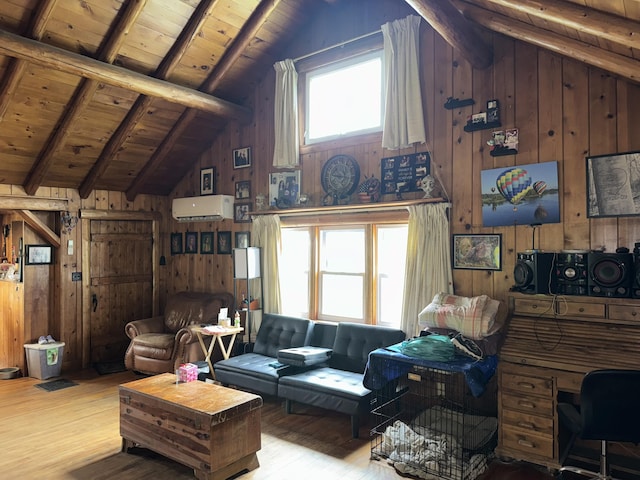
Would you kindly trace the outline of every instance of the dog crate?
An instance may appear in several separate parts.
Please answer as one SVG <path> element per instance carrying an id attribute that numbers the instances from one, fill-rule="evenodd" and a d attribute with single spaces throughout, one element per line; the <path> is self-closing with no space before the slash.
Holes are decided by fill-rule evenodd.
<path id="1" fill-rule="evenodd" d="M 473 397 L 468 391 L 464 373 L 414 366 L 401 379 L 394 395 L 389 395 L 388 390 L 381 390 L 376 399 L 376 406 L 372 412 L 376 423 L 371 432 L 371 459 L 384 459 L 393 465 L 400 473 L 426 479 L 437 478 L 453 480 L 473 480 L 486 470 L 488 458 L 493 452 L 497 436 L 497 417 L 485 413 L 491 409 L 482 398 Z"/>

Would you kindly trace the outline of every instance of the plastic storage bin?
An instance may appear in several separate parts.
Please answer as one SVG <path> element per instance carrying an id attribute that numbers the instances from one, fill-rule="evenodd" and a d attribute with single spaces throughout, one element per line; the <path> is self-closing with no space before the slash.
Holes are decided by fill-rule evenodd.
<path id="1" fill-rule="evenodd" d="M 64 348 L 65 342 L 56 342 L 44 344 L 24 344 L 27 358 L 28 375 L 33 378 L 44 379 L 60 376 Z"/>

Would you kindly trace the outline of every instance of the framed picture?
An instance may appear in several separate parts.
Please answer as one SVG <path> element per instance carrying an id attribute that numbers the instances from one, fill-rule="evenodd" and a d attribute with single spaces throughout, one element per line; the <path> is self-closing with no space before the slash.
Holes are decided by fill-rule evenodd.
<path id="1" fill-rule="evenodd" d="M 200 254 L 214 254 L 214 232 L 201 232 L 200 243 Z"/>
<path id="2" fill-rule="evenodd" d="M 501 234 L 453 234 L 453 269 L 459 269 L 492 270 L 502 270 Z"/>
<path id="3" fill-rule="evenodd" d="M 25 250 L 26 262 L 25 260 L 26 265 L 34 265 L 53 264 L 53 249 L 51 245 L 26 245 L 26 252 Z"/>
<path id="4" fill-rule="evenodd" d="M 300 204 L 299 203 L 300 186 L 301 174 L 299 169 L 294 171 L 289 171 L 270 173 L 269 188 L 269 205 L 280 208 L 284 208 Z"/>
<path id="5" fill-rule="evenodd" d="M 234 203 L 234 221 L 238 223 L 247 223 L 251 222 L 251 217 L 250 219 L 249 213 L 251 210 L 251 205 L 253 205 L 250 202 L 246 203 Z"/>
<path id="6" fill-rule="evenodd" d="M 526 164 L 490 169 L 481 171 L 482 217 L 482 227 L 490 227 L 524 225 L 535 225 L 560 222 L 560 201 L 558 177 L 558 162 L 553 161 L 544 163 Z"/>
<path id="7" fill-rule="evenodd" d="M 586 157 L 587 197 L 587 217 L 595 217 L 629 216 L 640 214 L 640 151 Z"/>
<path id="8" fill-rule="evenodd" d="M 242 147 L 244 148 L 233 149 L 233 167 L 234 169 L 250 167 L 251 165 L 251 147 Z"/>
<path id="9" fill-rule="evenodd" d="M 208 167 L 200 169 L 200 195 L 213 195 L 215 192 L 215 187 L 214 183 L 215 179 L 215 167 Z"/>
<path id="10" fill-rule="evenodd" d="M 242 231 L 240 232 L 235 232 L 235 248 L 248 248 L 250 245 L 250 232 L 246 232 Z"/>
<path id="11" fill-rule="evenodd" d="M 198 253 L 198 236 L 197 232 L 185 232 L 185 253 L 190 254 L 194 254 Z"/>
<path id="12" fill-rule="evenodd" d="M 232 250 L 231 243 L 231 231 L 219 231 L 217 237 L 217 244 L 218 242 L 217 248 L 218 254 L 231 254 Z"/>
<path id="13" fill-rule="evenodd" d="M 171 255 L 183 254 L 183 240 L 182 233 L 171 233 Z"/>
<path id="14" fill-rule="evenodd" d="M 251 197 L 251 183 L 248 179 L 240 182 L 236 182 L 236 200 L 244 200 Z"/>

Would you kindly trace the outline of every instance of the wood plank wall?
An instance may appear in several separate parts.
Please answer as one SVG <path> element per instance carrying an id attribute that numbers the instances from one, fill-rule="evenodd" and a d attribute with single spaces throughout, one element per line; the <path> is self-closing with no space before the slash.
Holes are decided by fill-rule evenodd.
<path id="1" fill-rule="evenodd" d="M 6 366 L 18 366 L 23 368 L 24 360 L 24 352 L 23 343 L 34 343 L 40 335 L 52 334 L 56 338 L 65 342 L 65 346 L 62 366 L 63 370 L 81 368 L 83 351 L 82 300 L 82 282 L 72 282 L 70 273 L 82 271 L 82 245 L 79 225 L 69 233 L 65 231 L 60 232 L 55 214 L 48 214 L 48 227 L 60 234 L 62 247 L 54 251 L 54 264 L 48 272 L 48 288 L 40 284 L 24 291 L 25 306 L 33 305 L 38 311 L 24 311 L 24 322 L 19 317 L 19 312 L 0 316 L 0 368 Z M 94 192 L 86 199 L 82 200 L 76 190 L 40 187 L 35 196 L 68 200 L 70 211 L 76 216 L 81 209 L 117 211 L 157 211 L 163 213 L 160 240 L 163 250 L 165 245 L 167 250 L 169 245 L 168 235 L 170 218 L 170 203 L 166 197 L 143 195 L 138 196 L 132 203 L 128 201 L 124 193 L 100 190 Z M 157 282 L 160 294 L 160 304 L 162 309 L 166 300 L 166 280 L 169 276 L 166 266 L 160 266 Z M 10 185 L 0 185 L 0 195 L 25 196 L 22 186 Z M 68 240 L 73 240 L 74 244 L 73 254 L 69 255 L 67 249 Z M 1 313 L 5 311 L 7 298 L 2 297 Z M 50 269 L 46 265 L 26 268 Z M 51 305 L 47 310 L 41 307 L 46 304 Z M 25 223 L 25 231 L 30 229 Z M 36 243 L 35 240 L 26 243 Z"/>
<path id="2" fill-rule="evenodd" d="M 486 294 L 504 300 L 513 280 L 516 252 L 531 248 L 531 227 L 482 228 L 480 171 L 484 169 L 558 160 L 561 195 L 561 223 L 541 226 L 537 231 L 536 247 L 547 250 L 603 248 L 610 252 L 621 246 L 631 247 L 640 237 L 640 223 L 637 217 L 589 220 L 586 215 L 585 178 L 585 155 L 640 150 L 640 135 L 636 134 L 640 119 L 640 87 L 574 61 L 498 35 L 484 33 L 495 49 L 494 65 L 484 71 L 475 70 L 424 22 L 421 47 L 423 88 L 428 144 L 439 176 L 452 203 L 450 218 L 452 233 L 502 233 L 503 245 L 503 270 L 495 272 L 454 271 L 455 292 L 462 295 Z M 159 268 L 160 303 L 162 311 L 167 295 L 181 290 L 233 292 L 231 255 L 170 254 L 169 239 L 170 232 L 202 231 L 249 231 L 251 224 L 226 221 L 211 223 L 177 223 L 171 219 L 171 198 L 199 194 L 200 168 L 216 167 L 215 193 L 234 195 L 235 181 L 250 180 L 252 203 L 257 193 L 267 194 L 273 147 L 273 95 L 274 73 L 270 70 L 246 103 L 256 111 L 254 122 L 246 127 L 231 123 L 202 156 L 191 172 L 180 181 L 170 198 L 140 195 L 131 203 L 121 192 L 97 191 L 84 201 L 71 189 L 41 188 L 36 195 L 69 199 L 74 214 L 83 209 L 160 211 L 163 216 L 161 231 L 161 253 L 168 262 Z M 78 227 L 69 234 L 62 233 L 62 247 L 56 256 L 54 296 L 50 322 L 51 333 L 66 342 L 63 369 L 82 365 L 81 283 L 71 281 L 71 272 L 81 269 L 80 233 Z M 318 16 L 282 58 L 298 56 L 378 29 L 383 23 L 412 13 L 404 2 L 378 0 L 369 2 L 351 2 L 338 18 Z M 334 154 L 347 153 L 357 158 L 363 174 L 380 176 L 380 159 L 397 153 L 382 150 L 379 138 L 366 137 L 345 143 L 331 143 L 303 151 L 301 158 L 302 192 L 311 195 L 311 203 L 318 205 L 323 194 L 319 178 L 323 163 Z M 520 128 L 520 150 L 516 156 L 491 157 L 486 143 L 491 131 L 463 132 L 467 116 L 494 98 L 500 101 L 502 126 Z M 251 146 L 253 156 L 252 167 L 233 170 L 232 149 Z M 449 111 L 442 107 L 449 96 L 476 99 L 476 106 Z M 0 195 L 25 195 L 21 187 L 0 184 Z M 76 246 L 73 256 L 65 253 L 68 239 L 73 239 Z"/>
<path id="3" fill-rule="evenodd" d="M 421 49 L 423 88 L 428 146 L 419 146 L 416 151 L 431 150 L 434 164 L 453 205 L 450 217 L 452 233 L 501 233 L 503 242 L 503 270 L 497 272 L 454 270 L 454 290 L 461 295 L 487 294 L 503 301 L 512 284 L 516 253 L 532 247 L 532 228 L 528 226 L 492 228 L 482 228 L 480 171 L 486 169 L 558 160 L 561 200 L 561 223 L 543 225 L 535 232 L 535 247 L 551 251 L 566 249 L 604 249 L 613 253 L 618 246 L 632 248 L 636 240 L 640 240 L 640 223 L 637 218 L 588 219 L 586 215 L 585 155 L 640 150 L 640 136 L 634 133 L 640 110 L 640 87 L 578 62 L 496 34 L 483 33 L 495 52 L 494 64 L 486 70 L 476 70 L 423 21 Z M 193 195 L 199 187 L 199 168 L 216 166 L 216 193 L 234 194 L 234 181 L 250 179 L 252 202 L 257 193 L 267 193 L 273 146 L 272 112 L 274 75 L 271 71 L 257 88 L 249 102 L 256 112 L 254 122 L 246 127 L 231 124 L 202 157 L 198 166 L 175 190 L 173 196 Z M 378 1 L 349 7 L 354 11 L 342 11 L 341 18 L 317 17 L 284 58 L 297 56 L 376 30 L 385 21 L 406 16 L 412 12 L 397 2 Z M 312 204 L 318 205 L 323 194 L 319 178 L 323 162 L 336 153 L 352 154 L 358 161 L 363 174 L 380 176 L 380 159 L 395 154 L 381 148 L 379 138 L 365 137 L 355 141 L 329 144 L 303 150 L 301 157 L 302 192 L 310 195 Z M 232 288 L 232 263 L 228 256 L 179 255 L 172 259 L 167 290 Z M 499 99 L 502 128 L 518 127 L 520 131 L 519 154 L 511 156 L 491 157 L 487 143 L 491 131 L 463 132 L 468 115 L 483 110 L 488 99 Z M 233 170 L 231 160 L 232 149 L 249 145 L 253 151 L 252 168 Z M 249 224 L 226 221 L 214 224 L 191 224 L 192 231 L 248 230 Z M 476 105 L 448 111 L 443 106 L 449 96 L 475 99 Z M 186 226 L 175 223 L 171 230 L 185 231 Z M 392 201 L 394 197 L 386 196 L 383 200 Z"/>

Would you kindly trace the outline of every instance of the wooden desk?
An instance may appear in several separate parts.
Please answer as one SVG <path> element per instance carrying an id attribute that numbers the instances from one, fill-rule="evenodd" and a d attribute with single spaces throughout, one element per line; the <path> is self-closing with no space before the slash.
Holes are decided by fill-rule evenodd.
<path id="1" fill-rule="evenodd" d="M 557 405 L 559 401 L 577 402 L 583 377 L 587 372 L 598 369 L 615 368 L 637 369 L 640 364 L 640 302 L 632 299 L 617 299 L 601 297 L 514 294 L 509 296 L 509 309 L 512 316 L 506 328 L 506 338 L 501 348 L 498 373 L 499 437 L 496 452 L 499 456 L 523 460 L 552 468 L 560 468 L 570 435 L 558 420 Z M 612 444 L 611 454 L 616 449 Z"/>
<path id="2" fill-rule="evenodd" d="M 211 356 L 214 350 L 216 342 L 218 344 L 222 353 L 224 359 L 228 359 L 232 351 L 237 334 L 244 331 L 244 327 L 224 327 L 215 325 L 218 327 L 214 330 L 208 330 L 204 327 L 195 326 L 191 327 L 196 334 L 200 345 L 204 354 L 210 370 L 211 377 L 215 380 L 215 375 L 211 360 Z M 216 337 L 210 343 L 209 347 L 206 346 L 203 336 L 209 336 Z M 222 338 L 227 336 L 231 336 L 228 347 L 225 347 Z"/>
<path id="3" fill-rule="evenodd" d="M 176 375 L 166 373 L 120 385 L 120 433 L 123 438 L 123 452 L 136 445 L 146 448 L 193 468 L 197 479 L 223 480 L 244 470 L 252 470 L 260 466 L 256 454 L 261 447 L 261 416 L 262 398 L 256 395 L 199 381 L 176 383 Z"/>

